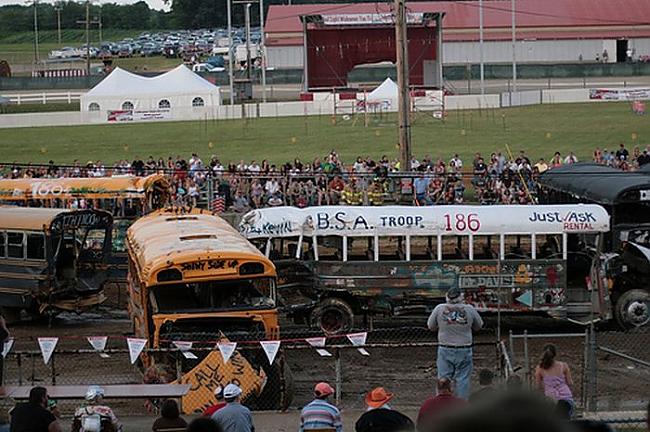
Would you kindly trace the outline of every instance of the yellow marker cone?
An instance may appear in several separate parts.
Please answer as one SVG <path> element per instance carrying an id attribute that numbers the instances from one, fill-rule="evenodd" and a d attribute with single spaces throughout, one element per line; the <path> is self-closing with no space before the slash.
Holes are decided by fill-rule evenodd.
<path id="1" fill-rule="evenodd" d="M 214 146 L 212 142 L 209 142 L 208 144 L 208 148 L 212 149 Z"/>
<path id="2" fill-rule="evenodd" d="M 550 132 L 546 132 L 545 137 L 547 138 L 545 139 L 550 139 L 552 135 L 551 134 Z"/>
<path id="3" fill-rule="evenodd" d="M 295 144 L 297 142 L 297 138 L 295 137 L 291 137 L 291 143 Z"/>

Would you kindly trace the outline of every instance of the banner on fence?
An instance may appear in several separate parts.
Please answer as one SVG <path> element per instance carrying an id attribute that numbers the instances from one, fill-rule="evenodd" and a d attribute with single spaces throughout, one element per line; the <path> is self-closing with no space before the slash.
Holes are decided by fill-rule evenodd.
<path id="1" fill-rule="evenodd" d="M 650 99 L 650 88 L 598 88 L 596 89 L 590 89 L 589 98 L 595 100 L 617 100 L 621 101 L 642 100 Z"/>
<path id="2" fill-rule="evenodd" d="M 141 121 L 153 120 L 170 119 L 172 118 L 170 110 L 109 110 L 107 113 L 107 118 L 108 122 L 118 122 Z"/>
<path id="3" fill-rule="evenodd" d="M 355 346 L 361 347 L 361 346 L 365 345 L 367 337 L 367 332 L 363 332 L 359 333 L 355 333 L 346 335 L 349 341 Z M 357 348 L 358 352 L 366 356 L 371 355 L 363 348 Z"/>
<path id="4" fill-rule="evenodd" d="M 328 351 L 321 348 L 325 346 L 326 338 L 324 337 L 314 337 L 306 339 L 306 342 L 311 346 L 315 348 L 316 348 L 316 352 L 321 356 L 326 357 L 330 357 L 333 355 Z"/>
<path id="5" fill-rule="evenodd" d="M 236 342 L 218 342 L 217 344 L 217 348 L 218 348 L 223 358 L 224 363 L 227 363 L 235 351 L 237 344 Z"/>
<path id="6" fill-rule="evenodd" d="M 58 337 L 39 337 L 38 342 L 43 358 L 45 364 L 48 364 L 51 357 L 54 351 L 59 339 Z"/>
<path id="7" fill-rule="evenodd" d="M 108 358 L 110 357 L 107 353 L 103 352 L 105 349 L 107 344 L 108 338 L 107 336 L 91 336 L 86 338 L 91 346 L 99 353 L 100 357 L 104 358 Z"/>
<path id="8" fill-rule="evenodd" d="M 281 342 L 279 341 L 259 341 L 268 359 L 269 364 L 273 364 L 275 358 L 279 350 Z"/>
<path id="9" fill-rule="evenodd" d="M 2 357 L 5 358 L 10 351 L 13 346 L 14 342 L 14 338 L 10 338 L 5 341 L 3 346 Z"/>
<path id="10" fill-rule="evenodd" d="M 192 347 L 193 343 L 192 342 L 180 341 L 174 341 L 173 343 L 181 352 L 183 356 L 187 359 L 196 359 L 198 358 L 195 354 L 190 351 Z"/>
<path id="11" fill-rule="evenodd" d="M 134 364 L 143 350 L 146 344 L 147 340 L 138 338 L 127 338 L 127 343 L 129 351 L 130 358 L 131 364 Z"/>

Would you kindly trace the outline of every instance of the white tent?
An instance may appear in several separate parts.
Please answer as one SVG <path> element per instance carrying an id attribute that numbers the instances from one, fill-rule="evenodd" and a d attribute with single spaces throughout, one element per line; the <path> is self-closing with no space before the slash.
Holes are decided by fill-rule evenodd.
<path id="1" fill-rule="evenodd" d="M 380 85 L 367 95 L 367 100 L 372 102 L 381 101 L 385 101 L 398 100 L 399 88 L 395 82 L 390 79 L 392 78 L 387 78 Z"/>
<path id="2" fill-rule="evenodd" d="M 210 108 L 221 104 L 220 88 L 212 84 L 183 65 L 179 65 L 175 69 L 154 77 L 144 77 L 124 70 L 117 67 L 103 80 L 81 97 L 81 111 L 97 111 L 126 110 L 141 111 L 164 110 L 170 113 L 173 119 L 175 112 L 182 113 L 193 109 Z"/>

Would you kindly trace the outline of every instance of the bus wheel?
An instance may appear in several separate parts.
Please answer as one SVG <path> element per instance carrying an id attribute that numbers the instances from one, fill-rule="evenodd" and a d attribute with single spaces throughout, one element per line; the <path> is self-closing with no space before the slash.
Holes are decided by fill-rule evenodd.
<path id="1" fill-rule="evenodd" d="M 615 317 L 619 326 L 627 330 L 645 326 L 650 323 L 650 293 L 641 289 L 633 289 L 622 294 L 618 299 L 615 306 Z"/>
<path id="2" fill-rule="evenodd" d="M 0 306 L 0 312 L 5 319 L 5 322 L 8 324 L 16 323 L 20 321 L 21 315 L 21 308 L 17 307 Z"/>
<path id="3" fill-rule="evenodd" d="M 321 329 L 326 335 L 339 334 L 344 333 L 352 329 L 354 322 L 354 314 L 352 309 L 349 304 L 342 300 L 337 298 L 328 298 L 321 302 L 312 312 L 311 319 L 313 325 Z"/>

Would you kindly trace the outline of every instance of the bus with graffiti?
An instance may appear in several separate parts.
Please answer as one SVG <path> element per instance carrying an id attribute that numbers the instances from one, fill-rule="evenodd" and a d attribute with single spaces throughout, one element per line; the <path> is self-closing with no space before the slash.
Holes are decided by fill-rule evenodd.
<path id="1" fill-rule="evenodd" d="M 466 299 L 483 312 L 536 313 L 583 321 L 595 316 L 607 319 L 610 313 L 608 293 L 602 282 L 603 258 L 598 251 L 599 239 L 609 228 L 609 217 L 604 209 L 597 205 L 553 206 L 441 206 L 419 207 L 393 206 L 371 207 L 331 206 L 300 209 L 281 207 L 254 210 L 243 216 L 239 230 L 275 263 L 278 273 L 278 300 L 280 308 L 297 320 L 306 321 L 328 333 L 344 332 L 353 326 L 355 317 L 397 316 L 429 313 L 451 287 L 464 289 Z"/>
<path id="2" fill-rule="evenodd" d="M 23 310 L 34 317 L 55 314 L 62 311 L 80 312 L 101 304 L 105 299 L 103 289 L 108 277 L 107 265 L 111 249 L 112 216 L 107 212 L 99 210 L 77 210 L 34 208 L 25 208 L 13 206 L 0 206 L 0 310 L 7 321 L 18 321 Z"/>
<path id="3" fill-rule="evenodd" d="M 227 362 L 215 347 L 216 343 L 236 342 L 241 346 L 253 341 L 278 340 L 280 335 L 276 302 L 276 273 L 274 264 L 224 220 L 204 210 L 165 209 L 154 212 L 138 220 L 129 228 L 127 236 L 129 312 L 136 336 L 147 340 L 148 348 L 172 348 L 178 344 L 189 341 L 206 349 L 196 352 L 195 358 L 175 357 L 175 353 L 167 351 L 153 355 L 143 354 L 142 359 L 145 367 L 181 364 L 183 374 L 178 381 L 192 385 L 189 393 L 183 397 L 183 410 L 187 413 L 201 412 L 215 402 L 214 388 L 236 382 L 242 388 L 244 402 L 258 409 L 285 409 L 291 401 L 291 375 L 280 351 L 273 365 L 269 363 L 261 350 L 250 347 L 235 351 Z"/>

